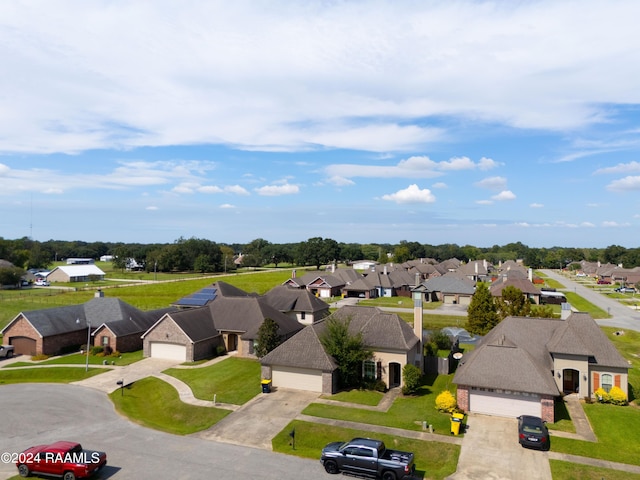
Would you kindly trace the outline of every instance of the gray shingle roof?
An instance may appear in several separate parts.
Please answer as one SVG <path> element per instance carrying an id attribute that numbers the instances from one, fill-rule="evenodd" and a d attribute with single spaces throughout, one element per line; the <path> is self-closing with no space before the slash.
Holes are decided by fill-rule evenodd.
<path id="1" fill-rule="evenodd" d="M 318 298 L 306 289 L 299 289 L 283 285 L 275 287 L 266 293 L 264 297 L 270 305 L 282 312 L 302 312 L 315 313 L 329 310 L 329 305 Z"/>
<path id="2" fill-rule="evenodd" d="M 438 292 L 456 294 L 464 294 L 473 295 L 475 291 L 475 285 L 473 281 L 451 274 L 447 274 L 442 276 L 431 278 L 422 283 L 429 292 Z"/>
<path id="3" fill-rule="evenodd" d="M 415 347 L 418 341 L 411 327 L 397 315 L 384 312 L 375 307 L 362 307 L 348 306 L 340 309 L 327 318 L 308 326 L 261 359 L 262 365 L 273 365 L 320 369 L 324 371 L 330 371 L 336 368 L 335 360 L 325 352 L 320 339 L 326 327 L 326 323 L 329 318 L 350 319 L 349 328 L 352 334 L 362 333 L 363 342 L 367 347 L 377 351 L 386 350 L 394 350 L 406 352 Z"/>
<path id="4" fill-rule="evenodd" d="M 598 365 L 613 367 L 628 368 L 628 364 L 602 332 L 592 318 L 587 313 L 573 313 L 566 320 L 518 317 L 507 317 L 486 335 L 474 351 L 464 357 L 454 377 L 454 384 L 556 395 L 560 394 L 552 376 L 554 367 L 552 353 L 563 353 L 593 357 Z"/>

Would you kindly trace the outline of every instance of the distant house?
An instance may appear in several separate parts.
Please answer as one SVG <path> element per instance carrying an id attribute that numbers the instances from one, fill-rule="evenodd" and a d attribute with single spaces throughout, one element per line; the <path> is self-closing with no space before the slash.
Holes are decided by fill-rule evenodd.
<path id="1" fill-rule="evenodd" d="M 361 270 L 359 271 L 368 270 L 379 263 L 377 261 L 367 260 L 360 260 L 352 263 L 352 268 L 355 270 Z"/>
<path id="2" fill-rule="evenodd" d="M 108 262 L 113 261 L 114 257 L 113 255 L 102 255 L 99 260 L 102 262 Z"/>
<path id="3" fill-rule="evenodd" d="M 448 273 L 442 276 L 431 278 L 423 282 L 416 289 L 424 294 L 424 299 L 428 302 L 439 301 L 448 304 L 469 305 L 475 291 L 475 283 L 466 277 L 453 273 Z"/>
<path id="4" fill-rule="evenodd" d="M 90 265 L 95 263 L 94 259 L 90 258 L 68 258 L 66 261 L 67 265 Z"/>
<path id="5" fill-rule="evenodd" d="M 100 268 L 95 265 L 70 265 L 55 267 L 46 277 L 49 282 L 84 282 L 104 280 L 105 274 Z"/>
<path id="6" fill-rule="evenodd" d="M 527 278 L 520 273 L 513 272 L 506 276 L 500 277 L 491 284 L 489 289 L 493 297 L 502 297 L 502 291 L 508 286 L 512 286 L 522 291 L 523 296 L 529 300 L 533 304 L 540 304 L 542 292 L 533 284 L 531 280 Z"/>
<path id="7" fill-rule="evenodd" d="M 273 288 L 263 296 L 271 306 L 302 324 L 307 325 L 314 323 L 329 315 L 329 305 L 318 298 L 306 289 L 301 289 L 293 288 L 282 285 Z"/>
<path id="8" fill-rule="evenodd" d="M 463 356 L 453 381 L 457 384 L 457 404 L 463 411 L 511 417 L 527 414 L 541 417 L 544 421 L 554 422 L 554 400 L 565 393 L 577 393 L 580 398 L 589 397 L 594 398 L 594 392 L 601 387 L 607 391 L 616 385 L 628 396 L 628 373 L 629 365 L 591 317 L 586 313 L 572 313 L 565 319 L 507 317 L 489 332 L 470 354 Z"/>

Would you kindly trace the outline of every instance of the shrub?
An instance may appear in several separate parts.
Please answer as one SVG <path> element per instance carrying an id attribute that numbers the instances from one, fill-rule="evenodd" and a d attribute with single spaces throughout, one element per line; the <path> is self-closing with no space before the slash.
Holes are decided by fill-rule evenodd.
<path id="1" fill-rule="evenodd" d="M 93 346 L 92 348 L 91 346 L 90 353 L 92 355 L 96 355 L 101 354 L 105 351 L 104 350 L 103 346 Z"/>
<path id="2" fill-rule="evenodd" d="M 226 348 L 223 346 L 217 346 L 216 349 L 216 354 L 217 356 L 221 356 L 226 354 Z"/>
<path id="3" fill-rule="evenodd" d="M 622 389 L 616 386 L 613 386 L 609 393 L 610 400 L 612 404 L 619 405 L 627 405 L 628 401 L 626 396 Z"/>
<path id="4" fill-rule="evenodd" d="M 403 376 L 404 384 L 402 390 L 403 394 L 411 394 L 415 393 L 420 386 L 421 382 L 422 374 L 419 368 L 414 365 L 410 364 L 406 364 L 403 368 Z"/>
<path id="5" fill-rule="evenodd" d="M 118 350 L 113 350 L 111 354 L 109 355 L 112 357 L 119 357 L 121 356 L 121 352 L 117 351 Z"/>
<path id="6" fill-rule="evenodd" d="M 45 360 L 49 358 L 49 355 L 42 354 L 38 354 L 31 357 L 32 362 L 33 361 L 40 361 Z"/>
<path id="7" fill-rule="evenodd" d="M 436 398 L 436 408 L 441 412 L 452 413 L 457 410 L 457 402 L 453 394 L 450 391 L 446 390 L 439 394 Z"/>
<path id="8" fill-rule="evenodd" d="M 433 357 L 438 356 L 438 347 L 436 343 L 431 341 L 428 342 L 424 344 L 424 355 L 429 357 Z"/>
<path id="9" fill-rule="evenodd" d="M 381 392 L 383 393 L 387 391 L 387 386 L 385 382 L 381 380 L 365 380 L 363 383 L 363 388 L 367 390 L 371 390 Z"/>
<path id="10" fill-rule="evenodd" d="M 438 350 L 450 350 L 452 346 L 451 340 L 449 336 L 440 330 L 435 330 L 430 336 L 430 342 L 436 343 Z"/>

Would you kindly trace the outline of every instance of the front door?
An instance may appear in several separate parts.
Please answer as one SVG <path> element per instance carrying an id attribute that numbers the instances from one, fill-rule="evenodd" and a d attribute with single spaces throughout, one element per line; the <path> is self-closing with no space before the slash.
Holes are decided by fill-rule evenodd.
<path id="1" fill-rule="evenodd" d="M 563 371 L 563 393 L 574 393 L 578 392 L 579 386 L 579 372 L 575 370 L 571 369 L 567 369 Z"/>

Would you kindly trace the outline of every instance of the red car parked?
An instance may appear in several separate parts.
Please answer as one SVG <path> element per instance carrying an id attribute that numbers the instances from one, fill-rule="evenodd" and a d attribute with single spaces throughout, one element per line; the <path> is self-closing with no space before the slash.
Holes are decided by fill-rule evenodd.
<path id="1" fill-rule="evenodd" d="M 78 478 L 88 478 L 106 465 L 106 453 L 88 450 L 84 450 L 79 443 L 64 441 L 59 441 L 52 444 L 35 446 L 28 448 L 17 456 L 16 463 L 20 477 L 26 477 L 33 473 L 60 477 L 64 480 L 74 480 Z"/>

